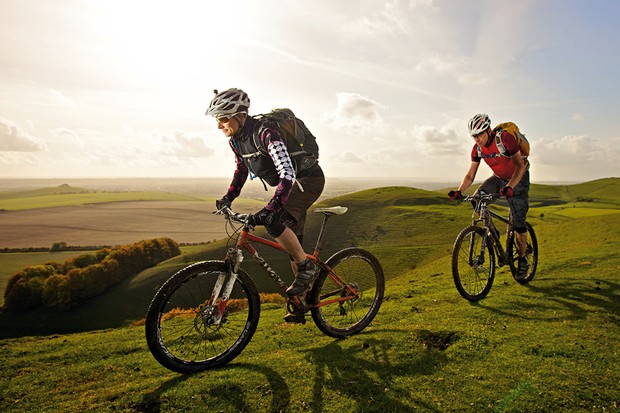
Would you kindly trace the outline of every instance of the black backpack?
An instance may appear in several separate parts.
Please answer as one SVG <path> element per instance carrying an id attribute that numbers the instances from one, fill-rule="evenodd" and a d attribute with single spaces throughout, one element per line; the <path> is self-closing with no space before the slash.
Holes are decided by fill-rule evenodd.
<path id="1" fill-rule="evenodd" d="M 296 117 L 292 110 L 285 108 L 274 109 L 268 113 L 255 116 L 255 119 L 259 120 L 261 126 L 254 135 L 255 146 L 261 150 L 260 137 L 265 128 L 274 128 L 280 133 L 284 140 L 291 158 L 296 158 L 300 156 L 309 156 L 318 159 L 319 154 L 319 150 L 316 138 L 309 130 L 301 119 Z"/>

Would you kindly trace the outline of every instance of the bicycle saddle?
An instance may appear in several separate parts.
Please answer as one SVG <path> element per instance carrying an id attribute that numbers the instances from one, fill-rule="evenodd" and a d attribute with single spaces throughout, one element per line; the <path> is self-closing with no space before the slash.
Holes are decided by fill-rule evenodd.
<path id="1" fill-rule="evenodd" d="M 333 206 L 335 207 L 318 208 L 314 209 L 313 212 L 318 213 L 322 213 L 328 215 L 341 215 L 347 212 L 348 208 L 347 207 L 337 206 Z"/>

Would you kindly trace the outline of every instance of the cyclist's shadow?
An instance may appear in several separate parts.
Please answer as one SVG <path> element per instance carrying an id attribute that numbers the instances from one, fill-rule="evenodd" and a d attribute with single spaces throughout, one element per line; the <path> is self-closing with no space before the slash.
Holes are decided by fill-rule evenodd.
<path id="1" fill-rule="evenodd" d="M 421 362 L 413 366 L 394 366 L 389 363 L 386 347 L 381 341 L 373 340 L 368 340 L 368 346 L 364 348 L 343 350 L 337 340 L 323 347 L 307 350 L 307 358 L 315 366 L 316 372 L 311 403 L 312 411 L 321 413 L 324 409 L 323 392 L 325 388 L 347 396 L 357 403 L 357 411 L 386 411 L 413 412 L 420 408 L 426 411 L 438 411 L 435 407 L 421 400 L 413 400 L 411 395 L 404 389 L 396 389 L 389 386 L 394 375 L 410 374 L 413 370 L 420 374 L 429 374 L 428 368 Z M 371 351 L 373 361 L 366 360 L 355 355 L 360 351 Z M 400 400 L 408 400 L 415 404 L 415 408 L 404 404 Z"/>
<path id="2" fill-rule="evenodd" d="M 271 397 L 271 407 L 269 411 L 277 413 L 286 410 L 290 403 L 290 390 L 284 379 L 274 370 L 268 367 L 245 363 L 233 363 L 223 368 L 234 370 L 245 370 L 262 375 L 267 379 L 267 383 L 259 389 L 265 396 Z M 251 411 L 251 407 L 247 402 L 244 396 L 248 389 L 237 383 L 224 382 L 219 384 L 210 383 L 205 389 L 200 384 L 193 389 L 203 398 L 207 399 L 211 398 L 219 400 L 221 404 L 240 412 Z M 162 396 L 172 389 L 192 378 L 208 375 L 208 373 L 189 374 L 175 377 L 161 384 L 158 388 L 151 392 L 143 395 L 142 400 L 133 407 L 142 412 L 162 412 Z M 240 375 L 245 374 L 241 371 Z"/>

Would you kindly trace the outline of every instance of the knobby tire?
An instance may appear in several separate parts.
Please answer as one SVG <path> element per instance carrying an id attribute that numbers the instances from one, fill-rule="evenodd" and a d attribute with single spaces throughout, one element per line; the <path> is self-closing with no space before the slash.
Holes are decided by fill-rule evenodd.
<path id="1" fill-rule="evenodd" d="M 368 251 L 358 248 L 347 248 L 336 253 L 325 262 L 346 285 L 338 285 L 324 269 L 320 271 L 313 285 L 310 295 L 311 303 L 318 304 L 341 298 L 348 298 L 345 300 L 311 308 L 311 315 L 318 328 L 326 335 L 337 338 L 345 337 L 358 333 L 368 326 L 379 310 L 384 296 L 385 282 L 383 270 L 377 258 Z M 355 291 L 354 295 L 351 290 Z"/>
<path id="2" fill-rule="evenodd" d="M 240 270 L 221 322 L 217 325 L 209 316 L 218 311 L 215 307 L 206 305 L 210 297 L 219 274 L 228 274 L 228 269 L 224 261 L 204 261 L 183 268 L 166 281 L 154 296 L 147 313 L 145 330 L 148 347 L 156 360 L 165 367 L 178 373 L 193 373 L 223 366 L 238 356 L 250 341 L 257 327 L 260 313 L 260 301 L 258 291 L 254 282 L 244 271 Z"/>
<path id="3" fill-rule="evenodd" d="M 485 237 L 485 229 L 478 226 L 470 226 L 463 229 L 458 235 L 454 244 L 452 256 L 452 272 L 455 285 L 458 291 L 462 297 L 470 301 L 475 301 L 484 298 L 489 292 L 493 284 L 495 272 L 495 254 L 491 242 L 491 237 L 488 238 L 483 257 L 481 257 L 481 248 L 482 242 Z"/>
<path id="4" fill-rule="evenodd" d="M 516 281 L 521 284 L 526 284 L 534 278 L 538 263 L 538 247 L 536 235 L 532 226 L 526 222 L 526 226 L 528 234 L 526 250 L 526 257 L 529 264 L 528 272 L 526 276 L 521 278 L 517 276 L 516 269 L 518 265 L 518 249 L 516 246 L 515 234 L 514 230 L 511 237 L 508 241 L 507 250 L 507 256 L 512 257 L 514 265 L 515 271 L 513 271 L 513 276 Z"/>

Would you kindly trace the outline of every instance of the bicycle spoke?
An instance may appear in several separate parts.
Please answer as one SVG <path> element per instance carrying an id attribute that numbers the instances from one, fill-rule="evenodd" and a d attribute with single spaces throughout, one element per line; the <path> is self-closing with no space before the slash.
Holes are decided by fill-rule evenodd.
<path id="1" fill-rule="evenodd" d="M 457 237 L 453 250 L 452 263 L 453 278 L 458 291 L 465 298 L 469 300 L 476 300 L 482 298 L 488 294 L 493 283 L 495 263 L 493 250 L 489 244 L 483 249 L 483 241 L 485 238 L 485 233 L 483 229 L 479 227 L 473 226 L 464 229 Z"/>
<path id="2" fill-rule="evenodd" d="M 224 314 L 220 314 L 217 301 L 212 305 L 207 305 L 218 277 L 226 267 L 221 262 L 207 262 L 201 264 L 211 271 L 197 271 L 193 268 L 185 269 L 176 274 L 158 291 L 151 305 L 147 319 L 147 340 L 150 350 L 158 361 L 172 370 L 182 372 L 198 371 L 222 365 L 236 357 L 248 343 L 256 328 L 259 312 L 259 301 L 258 294 L 251 280 L 245 273 L 241 271 L 234 286 Z"/>
<path id="3" fill-rule="evenodd" d="M 318 327 L 326 334 L 336 337 L 341 337 L 359 332 L 369 324 L 376 314 L 383 298 L 384 286 L 383 272 L 376 258 L 366 251 L 355 248 L 340 251 L 327 261 L 327 265 L 333 269 L 331 274 L 324 270 L 317 279 L 312 291 L 313 301 L 312 316 Z"/>

